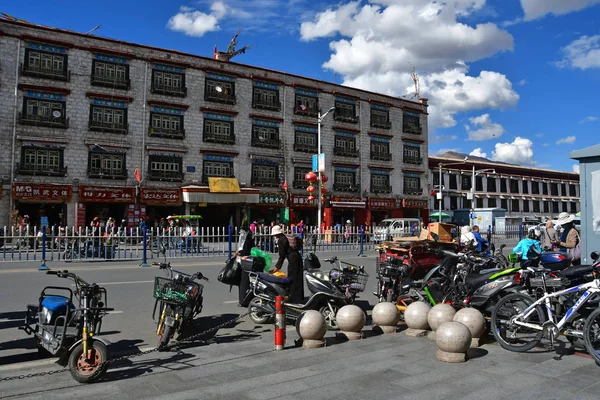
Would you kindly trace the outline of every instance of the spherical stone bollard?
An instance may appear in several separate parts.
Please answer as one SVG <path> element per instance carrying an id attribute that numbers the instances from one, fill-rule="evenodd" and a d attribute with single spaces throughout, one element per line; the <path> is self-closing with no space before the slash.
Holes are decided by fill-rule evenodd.
<path id="1" fill-rule="evenodd" d="M 341 334 L 350 340 L 357 340 L 362 338 L 362 330 L 366 322 L 366 316 L 363 310 L 359 307 L 355 305 L 346 305 L 337 312 L 336 318 L 337 324 Z"/>
<path id="2" fill-rule="evenodd" d="M 397 325 L 399 321 L 400 317 L 398 309 L 394 303 L 387 302 L 383 302 L 375 305 L 372 312 L 372 316 L 373 324 L 378 328 L 385 334 L 396 333 L 397 329 Z"/>
<path id="3" fill-rule="evenodd" d="M 436 332 L 436 343 L 438 347 L 438 351 L 436 353 L 436 358 L 441 361 L 452 363 L 456 363 L 465 362 L 467 359 L 467 353 L 472 341 L 471 333 L 468 327 L 461 323 L 452 321 L 453 322 L 445 322 L 440 325 Z"/>
<path id="4" fill-rule="evenodd" d="M 482 314 L 479 310 L 472 308 L 465 308 L 458 311 L 455 315 L 453 319 L 454 322 L 459 322 L 466 326 L 471 332 L 472 340 L 470 347 L 475 348 L 481 346 L 481 339 L 484 334 L 486 326 L 486 321 Z"/>
<path id="5" fill-rule="evenodd" d="M 305 348 L 317 348 L 322 347 L 326 344 L 323 339 L 327 329 L 325 319 L 321 313 L 315 310 L 308 310 L 301 314 L 296 321 L 296 330 L 302 341 L 302 346 Z"/>
<path id="6" fill-rule="evenodd" d="M 419 337 L 426 336 L 429 329 L 428 316 L 431 309 L 430 305 L 423 302 L 417 301 L 408 305 L 404 313 L 404 320 L 408 328 L 405 332 L 406 336 Z"/>
<path id="7" fill-rule="evenodd" d="M 432 340 L 436 340 L 436 332 L 438 328 L 441 324 L 445 322 L 449 322 L 453 321 L 454 315 L 456 314 L 456 310 L 448 304 L 441 303 L 434 306 L 431 310 L 428 315 L 428 322 L 430 327 L 432 331 L 428 333 L 428 338 Z"/>

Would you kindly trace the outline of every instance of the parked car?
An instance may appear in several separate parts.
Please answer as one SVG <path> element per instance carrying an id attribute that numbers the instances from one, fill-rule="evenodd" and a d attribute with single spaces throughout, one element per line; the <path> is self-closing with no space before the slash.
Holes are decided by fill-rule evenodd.
<path id="1" fill-rule="evenodd" d="M 374 228 L 373 232 L 374 242 L 390 241 L 394 238 L 404 237 L 417 235 L 420 233 L 421 225 L 421 221 L 417 218 L 390 218 L 382 221 L 378 226 Z"/>

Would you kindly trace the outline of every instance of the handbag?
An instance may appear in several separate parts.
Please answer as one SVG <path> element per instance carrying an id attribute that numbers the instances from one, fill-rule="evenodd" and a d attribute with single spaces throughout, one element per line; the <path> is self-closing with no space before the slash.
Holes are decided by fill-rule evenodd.
<path id="1" fill-rule="evenodd" d="M 577 261 L 581 259 L 581 239 L 579 234 L 576 230 L 577 236 L 577 245 L 569 251 L 570 255 L 571 253 L 572 261 Z"/>
<path id="2" fill-rule="evenodd" d="M 234 286 L 239 286 L 241 279 L 242 270 L 240 264 L 236 262 L 236 257 L 231 258 L 233 259 L 228 260 L 225 266 L 219 273 L 217 277 L 218 281 L 224 284 Z"/>

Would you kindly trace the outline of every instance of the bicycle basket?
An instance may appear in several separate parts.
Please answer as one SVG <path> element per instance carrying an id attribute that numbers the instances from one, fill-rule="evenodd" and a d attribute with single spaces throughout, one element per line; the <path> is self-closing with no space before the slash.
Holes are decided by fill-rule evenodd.
<path id="1" fill-rule="evenodd" d="M 338 286 L 356 291 L 361 292 L 365 290 L 369 275 L 365 272 L 359 272 L 361 271 L 347 269 L 343 270 L 336 270 L 331 270 L 330 277 L 331 281 Z"/>
<path id="2" fill-rule="evenodd" d="M 176 281 L 163 277 L 155 277 L 155 282 L 153 294 L 154 297 L 164 302 L 177 305 L 184 305 L 190 301 L 198 295 L 202 293 L 202 286 L 194 282 L 184 282 Z"/>

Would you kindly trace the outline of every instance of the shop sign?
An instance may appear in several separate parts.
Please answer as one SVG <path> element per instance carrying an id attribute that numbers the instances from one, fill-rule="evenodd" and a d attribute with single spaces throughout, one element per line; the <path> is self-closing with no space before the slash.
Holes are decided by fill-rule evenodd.
<path id="1" fill-rule="evenodd" d="M 281 193 L 259 193 L 259 199 L 258 203 L 260 204 L 275 205 L 284 206 L 285 204 L 285 194 Z"/>
<path id="2" fill-rule="evenodd" d="M 424 209 L 428 208 L 428 201 L 426 200 L 403 199 L 403 207 L 406 208 L 413 208 Z"/>
<path id="3" fill-rule="evenodd" d="M 68 185 L 38 184 L 34 183 L 13 183 L 13 196 L 14 200 L 26 200 L 49 201 L 61 201 L 63 202 L 70 201 L 72 197 L 72 186 Z"/>
<path id="4" fill-rule="evenodd" d="M 361 197 L 359 196 L 332 196 L 331 201 L 334 202 L 361 202 L 363 201 Z"/>
<path id="5" fill-rule="evenodd" d="M 368 201 L 368 208 L 372 210 L 388 210 L 395 209 L 396 207 L 396 200 L 392 198 L 369 198 Z"/>
<path id="6" fill-rule="evenodd" d="M 140 202 L 145 203 L 172 204 L 181 204 L 181 189 L 159 188 L 141 188 L 140 193 Z"/>
<path id="7" fill-rule="evenodd" d="M 130 203 L 134 202 L 135 198 L 135 188 L 131 187 L 115 187 L 95 186 L 79 185 L 79 202 L 107 202 Z"/>
<path id="8" fill-rule="evenodd" d="M 292 195 L 291 202 L 291 207 L 293 208 L 310 207 L 315 207 L 317 206 L 317 202 L 316 200 L 310 201 L 308 199 L 308 195 Z"/>

